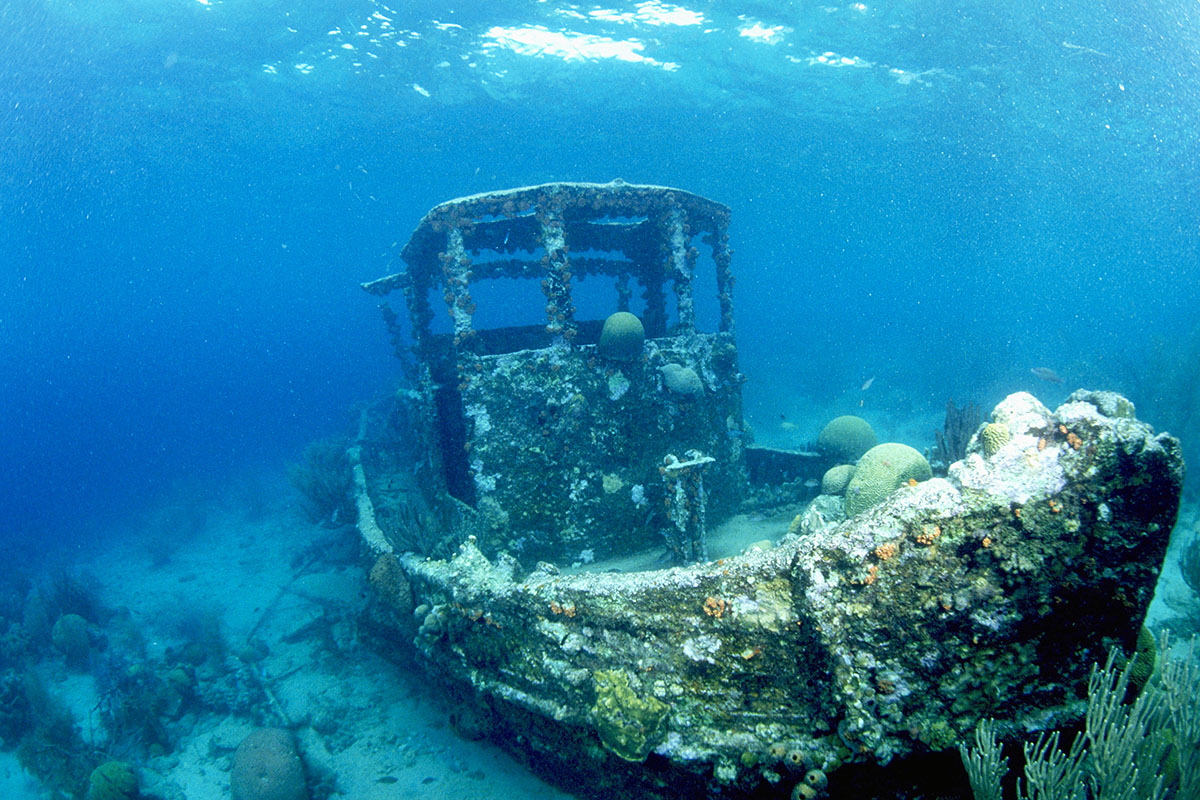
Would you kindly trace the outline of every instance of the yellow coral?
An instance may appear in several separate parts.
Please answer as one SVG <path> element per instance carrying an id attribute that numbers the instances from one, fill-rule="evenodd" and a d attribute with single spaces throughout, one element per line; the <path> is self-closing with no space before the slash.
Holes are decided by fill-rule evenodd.
<path id="1" fill-rule="evenodd" d="M 983 450 L 986 456 L 990 457 L 1000 450 L 1003 446 L 1011 440 L 1011 432 L 1005 423 L 989 423 L 983 429 L 980 435 Z"/>
<path id="2" fill-rule="evenodd" d="M 651 751 L 666 735 L 669 706 L 653 697 L 642 697 L 636 694 L 630 684 L 629 676 L 621 670 L 593 672 L 593 678 L 596 700 L 592 713 L 600 740 L 609 750 L 624 760 L 634 762 L 644 761 Z"/>

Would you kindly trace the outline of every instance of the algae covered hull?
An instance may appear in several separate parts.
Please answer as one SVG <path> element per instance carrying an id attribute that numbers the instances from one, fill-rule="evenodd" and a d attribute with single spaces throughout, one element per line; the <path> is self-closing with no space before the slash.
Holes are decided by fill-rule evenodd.
<path id="1" fill-rule="evenodd" d="M 875 507 L 846 520 L 841 498 L 820 496 L 769 549 L 723 560 L 647 572 L 563 574 L 547 563 L 526 571 L 509 555 L 486 558 L 472 540 L 446 561 L 399 553 L 377 537 L 371 538 L 378 619 L 436 675 L 477 708 L 492 736 L 531 758 L 551 762 L 600 793 L 617 786 L 670 797 L 686 785 L 717 795 L 769 783 L 796 783 L 797 769 L 830 769 L 954 747 L 986 716 L 1020 731 L 1046 730 L 1078 717 L 1087 670 L 1114 646 L 1131 650 L 1153 592 L 1178 507 L 1183 468 L 1178 442 L 1134 418 L 1132 404 L 1112 393 L 1079 391 L 1052 413 L 1027 393 L 1012 395 L 994 409 L 989 423 L 1003 426 L 1008 437 L 985 448 L 978 432 L 949 475 L 900 488 Z"/>

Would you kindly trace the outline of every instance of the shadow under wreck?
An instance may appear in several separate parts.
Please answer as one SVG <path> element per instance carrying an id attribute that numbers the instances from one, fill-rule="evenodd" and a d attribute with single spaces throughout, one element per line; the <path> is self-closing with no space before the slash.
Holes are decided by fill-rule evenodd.
<path id="1" fill-rule="evenodd" d="M 1057 727 L 1078 720 L 1088 669 L 1114 646 L 1132 651 L 1158 576 L 1178 507 L 1183 468 L 1178 441 L 1135 419 L 1133 404 L 1113 393 L 1080 390 L 1053 413 L 1025 392 L 999 403 L 943 479 L 909 480 L 847 519 L 843 498 L 824 494 L 794 516 L 806 486 L 833 464 L 817 455 L 751 448 L 742 419 L 725 206 L 676 189 L 616 183 L 552 184 L 468 197 L 439 205 L 425 216 L 403 252 L 407 270 L 364 286 L 376 295 L 402 289 L 415 342 L 416 386 L 366 414 L 354 451 L 360 530 L 370 552 L 376 622 L 469 705 L 476 727 L 577 793 L 593 796 L 742 796 L 749 792 L 814 798 L 898 758 L 953 750 L 985 716 L 1021 732 Z M 477 330 L 473 284 L 539 285 L 546 316 L 538 324 Z M 714 533 L 753 498 L 763 545 L 723 558 Z M 577 320 L 576 295 L 598 280 L 612 280 L 613 315 L 605 320 Z M 715 331 L 697 331 L 697 287 L 706 268 L 713 280 Z M 653 569 L 630 554 L 665 551 L 675 566 Z M 431 305 L 443 300 L 449 328 L 438 333 Z M 399 315 L 384 307 L 397 346 L 404 340 Z M 855 485 L 872 486 L 864 458 Z M 771 517 L 764 496 L 782 505 L 784 516 Z"/>

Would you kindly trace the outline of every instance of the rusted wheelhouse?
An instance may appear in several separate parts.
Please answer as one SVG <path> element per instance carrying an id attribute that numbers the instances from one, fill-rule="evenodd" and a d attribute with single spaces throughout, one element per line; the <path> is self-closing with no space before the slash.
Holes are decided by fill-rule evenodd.
<path id="1" fill-rule="evenodd" d="M 401 253 L 405 270 L 363 285 L 373 295 L 403 294 L 407 320 L 385 303 L 384 314 L 398 349 L 414 343 L 417 380 L 404 425 L 421 438 L 418 487 L 425 505 L 458 542 L 473 534 L 483 550 L 557 561 L 598 558 L 672 542 L 702 539 L 704 525 L 730 515 L 744 495 L 746 482 L 740 375 L 734 333 L 727 207 L 683 190 L 614 181 L 606 184 L 555 183 L 470 196 L 439 204 L 424 217 Z M 400 508 L 386 490 L 389 469 L 366 453 L 367 474 L 384 535 L 403 543 L 428 536 L 408 529 L 419 516 Z M 641 357 L 627 362 L 606 358 L 596 348 L 606 316 L 616 311 L 634 312 L 643 323 L 646 338 Z M 684 393 L 673 391 L 662 368 L 691 370 L 702 388 Z M 688 472 L 687 491 L 681 493 L 679 464 L 688 464 L 691 451 L 706 460 Z"/>

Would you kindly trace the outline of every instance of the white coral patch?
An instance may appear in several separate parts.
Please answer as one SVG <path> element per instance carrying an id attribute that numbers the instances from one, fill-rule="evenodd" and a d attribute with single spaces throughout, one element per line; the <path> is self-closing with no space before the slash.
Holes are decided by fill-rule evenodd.
<path id="1" fill-rule="evenodd" d="M 473 420 L 474 424 L 474 435 L 479 436 L 486 435 L 491 429 L 490 417 L 486 408 L 481 404 L 473 404 L 466 407 L 464 410 L 465 415 Z"/>
<path id="2" fill-rule="evenodd" d="M 610 400 L 614 401 L 620 399 L 629 389 L 631 385 L 630 382 L 621 372 L 618 371 L 608 378 L 608 387 Z"/>
<path id="3" fill-rule="evenodd" d="M 471 462 L 471 469 L 475 472 L 474 481 L 478 490 L 485 493 L 489 493 L 495 491 L 496 487 L 496 475 L 488 475 L 483 472 L 483 465 L 482 460 L 477 458 Z"/>
<path id="4" fill-rule="evenodd" d="M 1006 425 L 1014 437 L 1045 428 L 1051 421 L 1050 411 L 1032 395 L 1026 392 L 1017 392 L 1005 398 L 992 412 L 992 420 Z"/>
<path id="5" fill-rule="evenodd" d="M 1100 428 L 1104 423 L 1105 417 L 1091 402 L 1076 402 L 1064 403 L 1056 409 L 1055 414 L 1064 424 L 1071 425 L 1083 422 Z"/>
<path id="6" fill-rule="evenodd" d="M 1066 479 L 1057 448 L 1047 448 L 1041 451 L 1037 450 L 1036 443 L 1011 443 L 1002 448 L 987 462 L 977 453 L 972 453 L 964 460 L 950 466 L 949 479 L 964 488 L 981 490 L 1021 505 L 1028 503 L 1033 497 L 1046 497 L 1059 493 L 1066 485 Z"/>
<path id="7" fill-rule="evenodd" d="M 702 634 L 685 640 L 682 646 L 683 654 L 692 661 L 706 663 L 715 663 L 713 656 L 719 651 L 721 643 L 718 638 L 709 634 Z"/>

